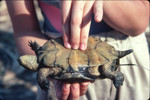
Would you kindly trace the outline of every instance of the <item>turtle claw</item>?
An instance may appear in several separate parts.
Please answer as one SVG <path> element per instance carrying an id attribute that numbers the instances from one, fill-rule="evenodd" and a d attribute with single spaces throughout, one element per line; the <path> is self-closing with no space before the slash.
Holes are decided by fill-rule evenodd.
<path id="1" fill-rule="evenodd" d="M 40 83 L 38 83 L 41 89 L 47 92 L 48 92 L 49 88 L 49 82 L 46 80 L 45 80 Z"/>
<path id="2" fill-rule="evenodd" d="M 49 68 L 41 68 L 38 72 L 36 78 L 37 78 L 37 82 L 41 88 L 43 90 L 47 92 L 48 92 L 49 88 L 49 79 L 48 81 L 47 76 L 52 74 L 51 72 L 50 74 Z"/>
<path id="3" fill-rule="evenodd" d="M 113 79 L 113 83 L 116 88 L 119 88 L 122 84 L 123 86 L 124 76 L 122 73 L 117 73 L 117 75 L 115 75 Z"/>

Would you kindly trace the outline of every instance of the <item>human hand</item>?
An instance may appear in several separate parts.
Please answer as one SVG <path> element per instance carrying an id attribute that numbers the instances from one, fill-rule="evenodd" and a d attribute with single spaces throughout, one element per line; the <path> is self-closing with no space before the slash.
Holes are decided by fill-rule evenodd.
<path id="1" fill-rule="evenodd" d="M 58 81 L 55 80 L 53 81 L 55 86 L 56 91 L 56 95 L 59 100 L 78 100 L 80 96 L 84 95 L 86 93 L 89 83 L 90 82 L 75 83 L 71 84 L 67 83 L 65 83 Z"/>
<path id="2" fill-rule="evenodd" d="M 83 1 L 74 0 L 70 1 L 66 0 L 64 0 L 60 2 L 61 15 L 62 19 L 62 30 L 63 34 L 64 46 L 67 48 L 79 49 L 84 50 L 87 48 L 87 43 L 89 32 L 91 21 L 92 13 L 94 13 L 94 18 L 96 22 L 100 22 L 102 20 L 103 12 L 103 1 L 99 0 L 87 1 L 83 0 Z"/>

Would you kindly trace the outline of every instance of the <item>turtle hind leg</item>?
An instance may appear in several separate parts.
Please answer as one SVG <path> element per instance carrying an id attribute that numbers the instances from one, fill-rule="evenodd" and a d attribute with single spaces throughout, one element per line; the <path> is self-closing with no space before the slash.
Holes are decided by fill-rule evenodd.
<path id="1" fill-rule="evenodd" d="M 42 90 L 46 91 L 47 93 L 49 89 L 49 79 L 48 81 L 47 77 L 52 75 L 55 73 L 51 70 L 49 69 L 51 68 L 43 68 L 39 69 L 39 70 L 36 77 L 37 81 L 37 82 Z"/>
<path id="2" fill-rule="evenodd" d="M 123 86 L 124 77 L 123 73 L 116 71 L 112 73 L 114 74 L 112 78 L 114 86 L 117 88 L 119 88 L 122 84 Z"/>
<path id="3" fill-rule="evenodd" d="M 122 85 L 123 85 L 124 77 L 123 73 L 119 72 L 120 71 L 109 72 L 105 71 L 104 73 L 105 77 L 111 79 L 112 80 L 115 87 L 118 88 Z"/>

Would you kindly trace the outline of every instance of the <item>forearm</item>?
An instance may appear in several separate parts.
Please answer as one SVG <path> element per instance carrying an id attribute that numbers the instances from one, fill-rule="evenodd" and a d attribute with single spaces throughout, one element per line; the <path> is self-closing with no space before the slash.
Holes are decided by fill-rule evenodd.
<path id="1" fill-rule="evenodd" d="M 19 1 L 13 0 L 10 1 L 8 0 L 6 1 L 7 5 L 7 6 L 9 13 L 12 23 L 14 32 L 16 34 L 20 33 L 25 32 L 36 30 L 40 31 L 39 23 L 38 22 L 34 7 L 33 1 L 31 0 L 32 1 L 23 0 Z"/>
<path id="2" fill-rule="evenodd" d="M 28 41 L 32 40 L 33 41 L 37 41 L 40 45 L 44 45 L 42 44 L 45 43 L 46 39 L 42 34 L 39 26 L 37 18 L 35 13 L 33 1 L 22 0 L 20 1 L 13 0 L 9 1 L 6 1 L 8 9 L 12 23 L 14 32 L 14 36 L 18 50 L 21 55 L 28 54 L 34 54 L 34 53 L 28 45 Z"/>
<path id="3" fill-rule="evenodd" d="M 113 28 L 127 35 L 134 36 L 138 35 L 143 32 L 144 32 L 148 24 L 149 20 L 149 2 L 147 1 L 104 1 L 104 16 L 103 18 L 105 22 Z"/>
<path id="4" fill-rule="evenodd" d="M 29 32 L 25 33 L 27 32 L 24 33 L 14 34 L 16 44 L 18 51 L 20 54 L 21 55 L 30 54 L 34 54 L 34 53 L 28 45 L 28 43 L 31 39 L 31 41 L 36 41 L 38 44 L 42 46 L 47 40 L 47 38 L 39 32 L 33 31 L 31 32 Z"/>

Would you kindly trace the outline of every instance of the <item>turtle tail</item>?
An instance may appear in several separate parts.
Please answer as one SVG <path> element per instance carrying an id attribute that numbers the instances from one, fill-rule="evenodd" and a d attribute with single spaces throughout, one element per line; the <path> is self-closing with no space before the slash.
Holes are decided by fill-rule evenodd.
<path id="1" fill-rule="evenodd" d="M 35 40 L 34 42 L 30 40 L 28 43 L 28 44 L 35 53 L 37 56 L 38 52 L 38 51 L 40 47 L 40 46 Z"/>

